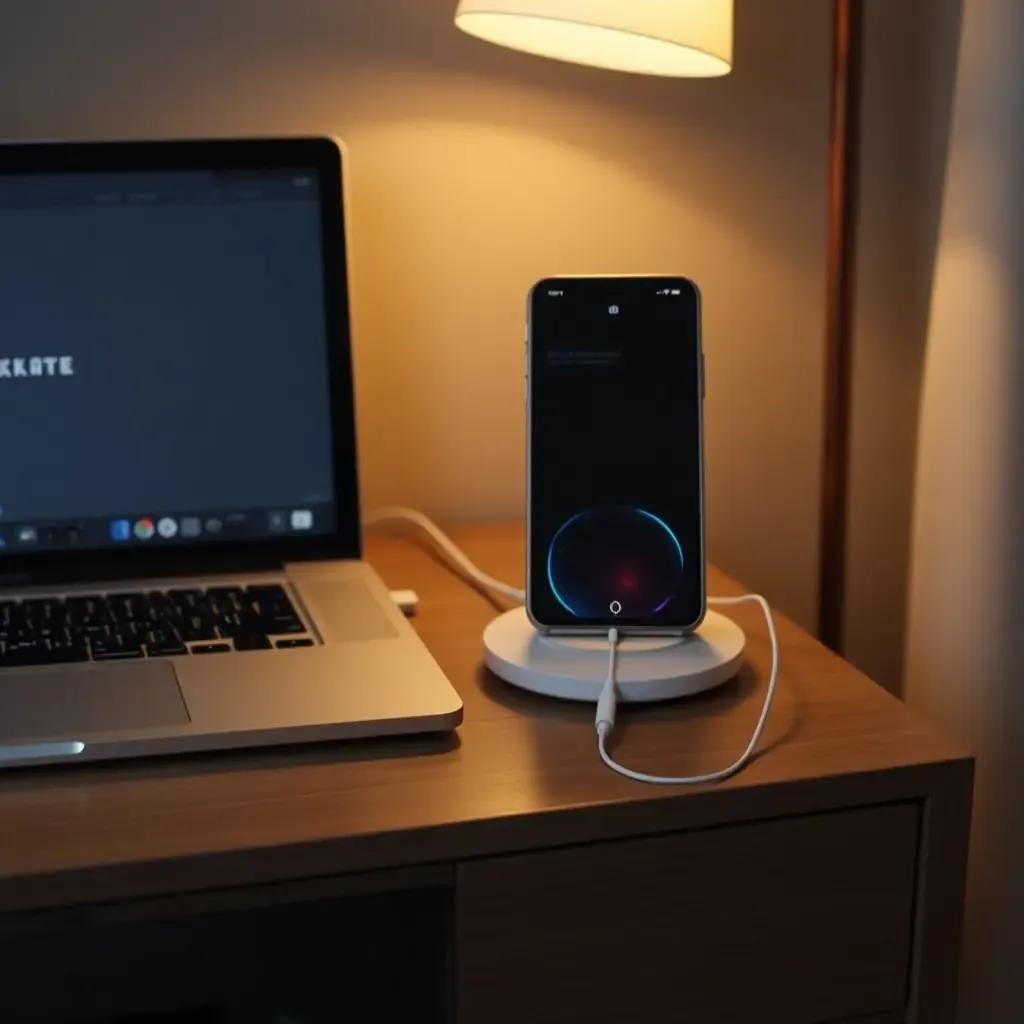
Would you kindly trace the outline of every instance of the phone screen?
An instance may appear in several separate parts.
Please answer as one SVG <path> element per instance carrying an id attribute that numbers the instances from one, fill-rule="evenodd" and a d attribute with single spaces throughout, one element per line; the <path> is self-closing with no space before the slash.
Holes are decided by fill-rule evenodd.
<path id="1" fill-rule="evenodd" d="M 681 278 L 569 278 L 540 281 L 531 292 L 528 349 L 529 508 L 528 513 L 528 609 L 535 623 L 550 628 L 627 627 L 654 629 L 688 629 L 698 624 L 704 612 L 704 564 L 702 510 L 702 380 L 699 294 L 693 283 Z"/>

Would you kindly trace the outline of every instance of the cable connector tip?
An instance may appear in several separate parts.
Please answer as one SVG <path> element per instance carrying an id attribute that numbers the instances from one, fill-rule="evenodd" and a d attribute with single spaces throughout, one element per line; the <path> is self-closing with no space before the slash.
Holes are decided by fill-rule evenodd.
<path id="1" fill-rule="evenodd" d="M 619 639 L 617 627 L 611 627 L 608 632 L 609 654 L 607 677 L 598 700 L 595 718 L 595 727 L 599 737 L 607 736 L 614 726 L 617 700 L 616 685 L 616 657 Z"/>

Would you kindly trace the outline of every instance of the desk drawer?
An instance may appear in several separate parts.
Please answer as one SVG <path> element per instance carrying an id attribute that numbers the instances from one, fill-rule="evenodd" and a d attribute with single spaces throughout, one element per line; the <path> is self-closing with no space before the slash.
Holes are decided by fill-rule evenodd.
<path id="1" fill-rule="evenodd" d="M 62 928 L 44 920 L 0 939 L 0 1024 L 226 1024 L 376 1024 L 380 1021 L 415 1021 L 419 1024 L 445 1024 L 449 1019 L 448 953 L 451 901 L 450 886 L 334 896 L 331 890 L 344 886 L 326 882 L 233 891 L 69 913 Z"/>
<path id="2" fill-rule="evenodd" d="M 907 999 L 919 826 L 917 804 L 899 804 L 466 863 L 457 873 L 457 904 L 459 1024 L 562 1024 L 566 1022 L 729 1024 L 746 1021 L 810 1024 L 875 1016 L 900 1020 Z"/>

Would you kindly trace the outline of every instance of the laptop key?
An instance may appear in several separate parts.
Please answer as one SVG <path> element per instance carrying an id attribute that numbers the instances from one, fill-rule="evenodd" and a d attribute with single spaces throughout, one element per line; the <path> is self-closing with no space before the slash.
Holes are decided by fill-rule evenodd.
<path id="1" fill-rule="evenodd" d="M 100 661 L 137 659 L 144 657 L 143 649 L 136 643 L 125 644 L 118 637 L 94 637 L 90 643 L 93 660 Z"/>
<path id="2" fill-rule="evenodd" d="M 47 643 L 29 640 L 5 643 L 3 652 L 0 656 L 0 667 L 18 667 L 48 664 L 49 656 L 49 649 Z"/>
<path id="3" fill-rule="evenodd" d="M 144 645 L 147 653 L 151 657 L 162 657 L 188 655 L 189 651 L 175 631 L 165 628 L 155 628 L 143 633 L 140 638 Z"/>
<path id="4" fill-rule="evenodd" d="M 209 654 L 230 652 L 232 649 L 230 645 L 225 643 L 203 643 L 201 644 L 194 644 L 191 649 L 193 654 Z"/>
<path id="5" fill-rule="evenodd" d="M 314 646 L 314 641 L 306 636 L 305 638 L 288 638 L 277 640 L 275 646 L 280 649 L 306 647 L 310 647 Z"/>
<path id="6" fill-rule="evenodd" d="M 122 629 L 138 620 L 135 609 L 130 601 L 124 599 L 122 595 L 117 595 L 110 598 L 110 609 L 112 616 L 117 628 Z"/>
<path id="7" fill-rule="evenodd" d="M 142 641 L 148 646 L 176 646 L 181 644 L 180 638 L 174 630 L 163 628 L 151 628 L 142 634 Z"/>
<path id="8" fill-rule="evenodd" d="M 234 648 L 236 651 L 270 649 L 272 645 L 269 639 L 266 635 L 240 635 L 234 637 Z"/>
<path id="9" fill-rule="evenodd" d="M 45 624 L 50 625 L 57 622 L 63 622 L 64 616 L 64 607 L 57 599 L 34 599 L 23 601 L 18 608 L 22 621 L 34 623 L 41 626 Z"/>
<path id="10" fill-rule="evenodd" d="M 229 639 L 244 633 L 251 633 L 256 634 L 260 632 L 259 628 L 253 629 L 246 629 L 245 623 L 240 615 L 236 613 L 230 613 L 218 617 L 216 625 L 220 637 Z"/>
<path id="11" fill-rule="evenodd" d="M 68 663 L 89 661 L 89 650 L 87 645 L 80 640 L 64 639 L 54 639 L 50 641 L 49 663 Z"/>
<path id="12" fill-rule="evenodd" d="M 217 631 L 209 621 L 198 615 L 193 615 L 181 621 L 179 628 L 182 639 L 188 641 L 211 641 L 217 639 Z"/>
<path id="13" fill-rule="evenodd" d="M 146 644 L 146 651 L 149 657 L 159 657 L 184 656 L 189 654 L 188 648 L 183 644 L 169 642 L 165 644 Z"/>
<path id="14" fill-rule="evenodd" d="M 301 633 L 305 633 L 307 628 L 295 617 L 289 616 L 285 617 L 274 618 L 268 621 L 267 626 L 267 633 L 274 635 L 283 635 Z"/>
<path id="15" fill-rule="evenodd" d="M 235 614 L 242 608 L 246 606 L 244 592 L 241 587 L 235 586 L 231 587 L 217 587 L 209 588 L 206 593 L 206 605 L 212 614 L 222 617 Z"/>
<path id="16" fill-rule="evenodd" d="M 278 585 L 250 586 L 246 592 L 247 599 L 256 605 L 260 614 L 266 617 L 286 617 L 297 618 L 294 608 L 287 594 L 282 586 Z"/>

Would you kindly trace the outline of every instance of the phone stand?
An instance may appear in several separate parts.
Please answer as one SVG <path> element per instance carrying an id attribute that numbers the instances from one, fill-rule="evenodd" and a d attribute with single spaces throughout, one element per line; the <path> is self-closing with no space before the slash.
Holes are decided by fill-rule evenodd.
<path id="1" fill-rule="evenodd" d="M 711 689 L 734 678 L 741 664 L 746 638 L 738 624 L 720 614 L 710 611 L 696 633 L 689 637 L 628 638 L 620 642 L 617 658 L 616 675 L 618 699 L 623 702 L 654 702 L 691 695 Z M 519 607 L 492 620 L 484 631 L 485 663 L 492 672 L 513 685 L 539 694 L 571 700 L 596 702 L 607 677 L 609 658 L 609 643 L 602 637 L 575 638 L 546 636 L 537 632 L 523 607 Z"/>

